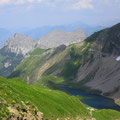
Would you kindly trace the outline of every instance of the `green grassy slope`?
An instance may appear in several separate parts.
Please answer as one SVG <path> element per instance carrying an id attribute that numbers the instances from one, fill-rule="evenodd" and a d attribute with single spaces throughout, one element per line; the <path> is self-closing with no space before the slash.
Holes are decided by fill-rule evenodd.
<path id="1" fill-rule="evenodd" d="M 59 85 L 63 83 L 64 81 L 64 79 L 63 78 L 59 78 L 54 76 L 43 76 L 40 78 L 41 79 L 36 81 L 35 80 L 34 85 L 41 86 L 43 86 L 47 88 L 54 89 L 59 89 Z"/>
<path id="2" fill-rule="evenodd" d="M 94 117 L 98 120 L 119 120 L 120 118 L 119 119 L 120 113 L 120 112 L 109 110 L 101 110 L 93 112 L 93 117 Z"/>
<path id="3" fill-rule="evenodd" d="M 47 89 L 40 87 L 29 85 L 28 85 L 20 80 L 18 79 L 6 79 L 2 77 L 0 77 L 0 99 L 4 99 L 3 98 L 6 100 L 7 104 L 12 104 L 13 101 L 17 101 L 15 102 L 21 104 L 21 101 L 27 102 L 28 101 L 32 104 L 34 104 L 43 114 L 44 112 L 44 117 L 47 118 L 53 119 L 60 118 L 69 117 L 73 118 L 78 117 L 85 118 L 89 117 L 89 113 L 86 109 L 87 106 L 86 106 L 80 102 L 78 98 L 73 96 L 68 95 L 65 93 L 59 91 L 55 91 L 48 89 Z M 0 109 L 2 109 L 1 107 L 6 107 L 1 105 L 0 103 Z M 3 110 L 1 114 L 5 112 Z"/>
<path id="4" fill-rule="evenodd" d="M 8 107 L 10 106 L 14 106 L 16 110 L 17 109 L 20 109 L 14 104 L 19 104 L 24 108 L 23 102 L 27 104 L 29 104 L 33 106 L 32 109 L 37 107 L 39 111 L 43 113 L 44 114 L 44 118 L 48 118 L 52 120 L 56 120 L 57 118 L 61 118 L 61 120 L 64 120 L 64 118 L 70 118 L 70 120 L 75 120 L 78 118 L 84 119 L 88 119 L 92 120 L 92 118 L 97 118 L 97 120 L 112 120 L 119 119 L 120 117 L 120 113 L 116 111 L 110 110 L 95 110 L 93 113 L 93 115 L 90 115 L 90 111 L 87 108 L 87 106 L 80 102 L 79 97 L 72 96 L 60 91 L 48 89 L 46 88 L 29 85 L 19 79 L 6 79 L 2 77 L 0 77 L 0 101 L 4 101 L 2 102 L 0 102 L 0 119 L 2 120 L 2 118 L 7 118 L 11 115 L 10 114 Z"/>
<path id="5" fill-rule="evenodd" d="M 29 54 L 32 55 L 39 55 L 44 53 L 46 51 L 43 49 L 38 48 L 34 50 Z"/>
<path id="6" fill-rule="evenodd" d="M 42 75 L 43 75 L 46 70 L 58 63 L 63 59 L 64 59 L 64 58 L 69 50 L 69 48 L 68 48 L 65 50 L 53 49 L 47 50 L 42 54 L 38 52 L 37 51 L 37 55 L 35 54 L 33 54 L 25 58 L 16 68 L 13 73 L 9 76 L 10 78 L 14 77 L 18 77 L 24 79 L 25 81 L 29 81 L 29 83 L 34 83 L 34 81 L 39 80 Z M 54 67 L 55 70 L 52 70 L 53 72 L 58 68 Z M 39 49 L 34 50 L 36 51 Z M 29 80 L 26 79 L 29 78 Z"/>

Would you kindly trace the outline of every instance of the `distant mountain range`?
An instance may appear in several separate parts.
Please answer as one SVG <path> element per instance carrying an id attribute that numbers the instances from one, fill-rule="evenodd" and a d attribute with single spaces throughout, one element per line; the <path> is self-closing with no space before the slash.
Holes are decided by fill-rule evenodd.
<path id="1" fill-rule="evenodd" d="M 80 30 L 79 29 L 83 30 L 87 37 L 88 36 L 89 36 L 95 32 L 96 32 L 105 28 L 106 27 L 100 26 L 90 26 L 83 23 L 78 23 L 80 22 L 68 25 L 54 26 L 46 26 L 33 29 L 29 30 L 28 30 L 25 32 L 21 32 L 22 34 L 27 35 L 31 38 L 34 39 L 36 39 L 44 37 L 46 34 L 55 30 L 64 30 L 66 32 L 72 32 L 76 30 Z"/>
<path id="2" fill-rule="evenodd" d="M 38 39 L 37 47 L 39 47 L 43 49 L 54 48 L 64 44 L 64 45 L 68 46 L 74 43 L 82 42 L 86 37 L 84 32 L 82 30 L 78 30 L 73 32 L 66 32 L 62 30 L 56 30 L 54 31 L 49 33 L 42 38 L 40 39 Z"/>
<path id="3" fill-rule="evenodd" d="M 83 32 L 84 30 L 85 35 L 88 36 L 89 36 L 95 32 L 99 31 L 100 30 L 106 28 L 102 26 L 92 26 L 79 22 L 75 22 L 77 23 L 67 25 L 51 26 L 45 26 L 32 29 L 28 28 L 23 28 L 19 29 L 9 30 L 2 28 L 0 28 L 0 48 L 5 42 L 6 40 L 7 42 L 8 38 L 9 38 L 15 34 L 16 33 L 22 34 L 29 37 L 34 40 L 41 38 L 42 38 L 47 34 L 53 31 L 58 30 L 62 30 L 66 32 L 73 32 L 73 31 L 81 29 Z"/>

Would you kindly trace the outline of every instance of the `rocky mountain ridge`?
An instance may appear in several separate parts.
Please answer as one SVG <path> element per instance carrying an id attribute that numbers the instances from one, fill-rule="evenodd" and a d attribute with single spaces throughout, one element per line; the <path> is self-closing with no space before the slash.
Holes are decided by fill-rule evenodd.
<path id="1" fill-rule="evenodd" d="M 24 56 L 28 53 L 34 49 L 38 47 L 46 49 L 51 48 L 57 47 L 63 44 L 66 44 L 64 45 L 69 46 L 71 44 L 79 42 L 82 42 L 86 37 L 83 31 L 81 30 L 80 30 L 73 32 L 65 32 L 61 30 L 57 30 L 55 31 L 54 31 L 48 34 L 44 37 L 40 39 L 36 40 L 33 40 L 31 39 L 27 36 L 25 36 L 21 34 L 16 33 L 15 35 L 7 40 L 2 48 L 3 49 L 8 52 L 10 52 L 18 54 L 22 54 Z"/>
<path id="2" fill-rule="evenodd" d="M 37 42 L 33 40 L 26 36 L 16 33 L 15 35 L 7 40 L 2 48 L 2 49 L 6 49 L 4 50 L 12 53 L 16 53 L 17 55 L 20 54 L 25 55 L 29 52 L 35 48 L 36 43 Z"/>
<path id="3" fill-rule="evenodd" d="M 61 77 L 64 78 L 64 82 L 61 84 L 64 85 L 70 86 L 74 88 L 87 90 L 93 92 L 104 95 L 104 96 L 111 97 L 114 99 L 119 99 L 120 97 L 120 79 L 119 81 L 120 75 L 120 44 L 120 24 L 118 24 L 112 27 L 95 33 L 84 41 L 76 44 L 71 45 L 59 52 L 57 48 L 55 49 L 51 49 L 43 54 L 42 55 L 40 54 L 36 56 L 28 56 L 30 57 L 24 59 L 21 64 L 17 67 L 11 76 L 12 77 L 19 77 L 25 80 L 26 81 L 28 77 L 30 83 L 34 83 L 36 79 L 37 80 L 40 80 L 41 76 L 48 76 L 48 75 Z M 31 61 L 33 66 L 29 69 L 27 66 L 31 65 Z M 34 62 L 33 58 L 37 58 Z"/>
<path id="4" fill-rule="evenodd" d="M 62 30 L 56 30 L 52 32 L 47 34 L 47 35 L 40 39 L 38 39 L 38 44 L 37 46 L 44 49 L 53 48 L 57 47 L 63 44 L 67 46 L 68 46 L 75 43 L 82 42 L 86 37 L 83 31 L 82 30 L 78 30 L 73 32 L 65 32 Z"/>
<path id="5" fill-rule="evenodd" d="M 90 26 L 84 23 L 81 23 L 80 21 L 72 24 L 67 25 L 51 26 L 46 26 L 34 28 L 26 28 L 26 27 L 15 29 L 11 29 L 9 30 L 4 28 L 0 28 L 0 48 L 2 47 L 6 40 L 12 36 L 16 33 L 22 34 L 26 36 L 30 37 L 30 38 L 35 40 L 36 39 L 42 38 L 47 34 L 55 30 L 64 30 L 66 32 L 72 32 L 76 30 L 82 29 L 85 32 L 86 36 L 89 36 L 95 32 L 104 29 L 102 28 L 107 28 L 104 26 L 105 27 L 101 26 Z"/>

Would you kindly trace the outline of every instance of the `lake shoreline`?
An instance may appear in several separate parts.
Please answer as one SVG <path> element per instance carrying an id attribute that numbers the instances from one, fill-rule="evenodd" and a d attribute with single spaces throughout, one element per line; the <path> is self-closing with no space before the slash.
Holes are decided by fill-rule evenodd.
<path id="1" fill-rule="evenodd" d="M 119 100 L 120 102 L 120 98 L 116 99 L 114 97 L 110 96 L 106 96 L 102 94 L 95 93 L 89 92 L 83 89 L 77 88 L 75 88 L 71 86 L 63 86 L 74 90 L 81 90 L 94 95 L 98 95 L 102 96 L 106 98 L 112 99 L 119 107 L 120 105 L 120 103 L 119 105 L 117 101 Z"/>
<path id="2" fill-rule="evenodd" d="M 70 86 L 61 86 L 61 88 L 65 88 L 77 91 L 81 91 L 91 95 L 92 96 L 96 96 L 101 97 L 101 95 L 104 99 L 108 99 L 113 102 L 114 105 L 115 103 L 116 107 L 119 107 L 120 108 L 120 106 L 119 104 L 117 104 L 116 100 L 111 97 L 109 97 L 99 94 L 97 94 L 93 93 L 95 94 L 82 90 L 84 89 L 76 89 Z M 67 91 L 61 90 L 68 93 L 69 94 L 74 95 L 72 94 Z M 119 108 L 119 110 L 116 111 L 120 111 L 120 110 Z M 89 99 L 89 98 L 88 97 L 88 99 Z"/>

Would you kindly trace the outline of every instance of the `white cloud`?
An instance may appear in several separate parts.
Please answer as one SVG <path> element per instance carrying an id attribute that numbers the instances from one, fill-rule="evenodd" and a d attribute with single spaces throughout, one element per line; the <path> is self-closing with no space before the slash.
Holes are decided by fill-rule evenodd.
<path id="1" fill-rule="evenodd" d="M 72 9 L 78 10 L 83 9 L 93 9 L 94 7 L 92 4 L 93 0 L 78 0 L 78 2 L 77 2 L 72 5 Z"/>
<path id="2" fill-rule="evenodd" d="M 0 5 L 2 5 L 9 4 L 11 0 L 0 0 Z"/>
<path id="3" fill-rule="evenodd" d="M 14 5 L 19 4 L 32 3 L 36 3 L 34 2 L 39 3 L 40 3 L 44 0 L 0 0 L 0 5 L 6 5 L 10 4 L 8 5 L 13 4 Z"/>
<path id="4" fill-rule="evenodd" d="M 42 4 L 43 7 L 46 6 L 50 8 L 55 8 L 73 10 L 89 9 L 94 9 L 96 4 L 93 3 L 100 3 L 105 5 L 114 6 L 112 5 L 120 6 L 120 0 L 101 0 L 103 1 L 99 0 L 0 0 L 0 6 L 11 5 L 21 5 L 26 4 L 29 10 L 31 8 L 31 4 L 33 8 L 35 3 L 38 4 Z"/>
<path id="5" fill-rule="evenodd" d="M 62 8 L 75 10 L 86 9 L 92 9 L 93 7 L 92 3 L 90 3 L 94 0 L 0 0 L 0 6 L 11 5 L 21 5 L 25 4 L 30 5 L 29 9 L 31 8 L 31 4 L 33 7 L 34 3 L 41 3 L 44 5 L 42 6 L 47 6 L 53 8 L 57 8 L 64 9 Z"/>

